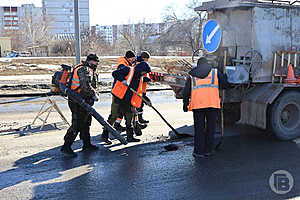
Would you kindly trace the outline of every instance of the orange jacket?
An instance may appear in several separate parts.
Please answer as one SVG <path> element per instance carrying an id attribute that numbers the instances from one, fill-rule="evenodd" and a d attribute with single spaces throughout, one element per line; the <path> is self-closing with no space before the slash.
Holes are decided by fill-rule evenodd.
<path id="1" fill-rule="evenodd" d="M 191 100 L 188 108 L 189 110 L 190 111 L 194 109 L 209 108 L 220 108 L 219 87 L 218 81 L 217 70 L 216 69 L 212 69 L 208 76 L 202 79 L 195 77 L 191 77 Z"/>
<path id="2" fill-rule="evenodd" d="M 136 108 L 140 108 L 142 104 L 142 98 L 141 98 L 143 95 L 144 84 L 143 83 L 143 77 L 141 77 L 140 80 L 139 85 L 137 90 L 136 92 L 140 95 L 138 95 L 134 93 L 133 94 L 132 98 L 131 99 L 131 105 Z"/>
<path id="3" fill-rule="evenodd" d="M 148 83 L 144 81 L 143 84 L 142 92 L 145 94 L 146 94 L 147 84 Z M 150 79 L 149 73 L 145 74 L 143 78 L 146 77 L 144 78 L 149 78 Z"/>
<path id="4" fill-rule="evenodd" d="M 118 69 L 120 65 L 128 66 L 132 66 L 131 65 L 128 60 L 124 57 L 120 57 L 118 60 L 118 65 L 117 63 L 116 69 Z"/>
<path id="5" fill-rule="evenodd" d="M 130 67 L 130 70 L 128 74 L 125 78 L 127 82 L 125 86 L 121 81 L 117 80 L 112 90 L 112 94 L 120 99 L 123 99 L 133 78 L 135 70 L 135 68 L 134 67 Z M 143 77 L 141 77 L 139 83 L 137 90 L 137 93 L 140 95 L 136 95 L 134 92 L 131 98 L 131 105 L 137 108 L 140 108 L 142 104 L 142 98 L 138 97 L 143 95 Z"/>
<path id="6" fill-rule="evenodd" d="M 130 67 L 130 70 L 128 74 L 125 78 L 127 82 L 125 86 L 122 82 L 121 83 L 118 79 L 116 82 L 112 90 L 112 94 L 119 98 L 119 99 L 123 99 L 126 92 L 128 88 L 128 87 L 130 84 L 134 75 L 135 68 L 134 67 Z"/>

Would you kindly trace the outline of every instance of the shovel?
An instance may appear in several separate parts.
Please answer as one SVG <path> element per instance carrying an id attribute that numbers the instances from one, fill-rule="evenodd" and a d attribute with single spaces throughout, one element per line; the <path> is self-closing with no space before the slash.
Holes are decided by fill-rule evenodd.
<path id="1" fill-rule="evenodd" d="M 221 146 L 222 146 L 224 138 L 224 102 L 225 92 L 226 91 L 222 90 L 221 107 L 221 138 L 218 144 L 216 145 L 215 150 L 219 151 Z M 226 72 L 226 68 L 227 56 L 227 52 L 225 49 L 224 56 L 224 64 L 223 73 L 225 76 Z"/>
<path id="2" fill-rule="evenodd" d="M 190 135 L 183 133 L 179 133 L 174 127 L 170 125 L 167 121 L 157 109 L 153 106 L 151 102 L 148 101 L 139 94 L 133 89 L 129 87 L 130 90 L 138 96 L 150 107 L 158 114 L 161 118 L 171 129 L 175 134 L 177 136 L 180 138 L 188 137 L 192 137 Z"/>

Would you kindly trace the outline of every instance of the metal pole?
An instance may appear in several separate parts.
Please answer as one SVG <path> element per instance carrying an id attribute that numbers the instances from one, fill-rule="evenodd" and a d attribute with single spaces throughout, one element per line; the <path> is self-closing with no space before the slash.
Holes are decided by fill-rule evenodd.
<path id="1" fill-rule="evenodd" d="M 79 24 L 80 22 L 79 17 L 78 0 L 74 0 L 74 12 L 75 18 L 74 16 L 75 22 L 75 38 L 76 48 L 75 46 L 76 50 L 76 64 L 79 64 L 80 62 L 81 51 L 80 36 L 80 28 Z"/>

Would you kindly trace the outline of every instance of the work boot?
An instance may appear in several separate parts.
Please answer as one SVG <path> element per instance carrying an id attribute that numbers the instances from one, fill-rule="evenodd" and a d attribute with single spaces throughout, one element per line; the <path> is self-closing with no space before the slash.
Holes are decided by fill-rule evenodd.
<path id="1" fill-rule="evenodd" d="M 137 121 L 134 126 L 134 132 L 136 136 L 141 136 L 142 134 L 141 128 L 139 126 Z"/>
<path id="2" fill-rule="evenodd" d="M 85 140 L 82 148 L 82 151 L 94 151 L 99 149 L 100 148 L 95 145 L 92 145 L 89 138 L 88 140 L 87 138 L 86 142 Z"/>
<path id="3" fill-rule="evenodd" d="M 128 127 L 126 131 L 127 137 L 127 142 L 139 142 L 140 140 L 141 139 L 137 139 L 133 137 L 134 133 L 134 130 L 131 126 L 129 129 Z"/>
<path id="4" fill-rule="evenodd" d="M 105 145 L 110 145 L 113 143 L 108 139 L 109 131 L 106 129 L 104 129 L 102 135 L 101 134 L 101 139 L 107 144 Z"/>
<path id="5" fill-rule="evenodd" d="M 83 151 L 95 151 L 99 149 L 100 148 L 95 145 L 90 144 L 88 145 L 83 145 L 82 150 Z"/>
<path id="6" fill-rule="evenodd" d="M 115 122 L 114 125 L 114 127 L 117 131 L 122 132 L 126 131 L 126 128 L 120 125 L 122 124 Z"/>
<path id="7" fill-rule="evenodd" d="M 206 157 L 209 157 L 214 155 L 215 154 L 215 150 L 210 151 L 212 152 L 208 152 L 204 154 Z"/>
<path id="8" fill-rule="evenodd" d="M 67 156 L 74 157 L 78 156 L 77 155 L 72 149 L 70 145 L 68 145 L 64 144 L 61 149 L 61 152 L 65 154 Z"/>
<path id="9" fill-rule="evenodd" d="M 147 124 L 142 124 L 138 122 L 136 122 L 136 125 L 141 129 L 145 129 L 147 126 Z"/>
<path id="10" fill-rule="evenodd" d="M 200 154 L 195 152 L 194 151 L 192 155 L 194 156 L 192 157 L 199 158 L 205 158 L 205 155 L 204 154 Z"/>
<path id="11" fill-rule="evenodd" d="M 141 130 L 146 128 L 147 126 L 147 124 L 141 124 L 137 121 L 135 121 L 134 124 L 134 131 L 136 135 L 137 136 L 141 136 L 142 135 L 142 131 Z"/>
<path id="12" fill-rule="evenodd" d="M 143 114 L 138 114 L 138 119 L 139 123 L 143 124 L 148 123 L 149 123 L 149 121 L 144 119 L 143 118 Z"/>

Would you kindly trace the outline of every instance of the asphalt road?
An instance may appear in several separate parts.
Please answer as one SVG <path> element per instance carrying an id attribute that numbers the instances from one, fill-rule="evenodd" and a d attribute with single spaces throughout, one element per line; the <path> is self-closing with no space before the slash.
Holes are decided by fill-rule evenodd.
<path id="1" fill-rule="evenodd" d="M 2 169 L 0 173 L 0 199 L 129 199 L 222 199 L 278 199 L 295 198 L 300 196 L 300 175 L 299 171 L 300 159 L 300 150 L 295 142 L 281 142 L 263 135 L 256 129 L 241 127 L 231 127 L 226 129 L 226 135 L 223 150 L 219 152 L 213 157 L 199 160 L 193 158 L 191 154 L 193 149 L 193 139 L 189 138 L 174 143 L 180 147 L 178 151 L 164 152 L 163 147 L 171 142 L 162 142 L 142 144 L 113 151 L 109 148 L 100 147 L 100 151 L 89 153 L 78 152 L 78 157 L 73 159 L 64 157 L 59 154 L 59 147 L 52 148 L 20 159 L 15 162 L 13 169 L 3 170 L 3 163 L 0 165 Z M 294 178 L 294 187 L 287 195 L 278 195 L 271 190 L 269 184 L 269 178 L 275 170 L 288 170 Z M 81 149 L 78 141 L 74 148 Z M 97 141 L 97 136 L 92 139 Z"/>
<path id="2" fill-rule="evenodd" d="M 164 141 L 168 134 L 169 129 L 160 119 L 154 111 L 145 106 L 145 118 L 150 120 L 149 128 L 144 129 L 141 143 L 124 146 L 115 141 L 112 146 L 107 147 L 103 146 L 99 138 L 99 133 L 102 127 L 94 121 L 91 128 L 92 142 L 100 147 L 99 151 L 88 153 L 81 152 L 81 141 L 76 141 L 72 148 L 78 152 L 78 157 L 73 159 L 62 156 L 60 150 L 66 128 L 54 127 L 47 125 L 43 131 L 39 131 L 39 126 L 33 131 L 22 133 L 18 131 L 10 133 L 2 132 L 0 136 L 0 199 L 6 200 L 15 199 L 109 199 L 133 200 L 148 199 L 162 200 L 177 199 L 197 200 L 202 199 L 208 200 L 213 199 L 292 199 L 300 198 L 300 150 L 297 141 L 282 142 L 275 139 L 254 128 L 239 126 L 226 126 L 223 150 L 219 152 L 213 157 L 204 159 L 196 159 L 192 157 L 193 145 L 193 138 L 187 138 L 183 140 L 173 142 L 179 146 L 178 151 L 165 152 L 163 147 L 171 143 L 170 141 Z M 154 104 L 172 125 L 177 128 L 179 132 L 189 133 L 193 130 L 191 113 L 183 113 L 181 101 L 170 98 L 170 92 L 162 92 L 157 94 L 149 94 Z M 0 124 L 14 128 L 18 126 L 30 123 L 38 111 L 43 102 L 35 101 L 31 103 L 12 104 L 0 106 Z M 295 182 L 291 191 L 284 195 L 277 194 L 272 191 L 269 184 L 269 178 L 276 170 L 285 170 L 291 173 Z M 109 113 L 109 97 L 103 96 L 101 102 L 95 105 L 96 109 L 107 117 Z M 70 114 L 65 101 L 57 99 L 59 105 L 70 122 Z M 60 120 L 56 113 L 50 115 L 50 122 L 56 122 Z"/>

